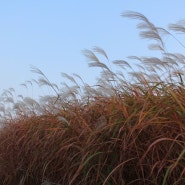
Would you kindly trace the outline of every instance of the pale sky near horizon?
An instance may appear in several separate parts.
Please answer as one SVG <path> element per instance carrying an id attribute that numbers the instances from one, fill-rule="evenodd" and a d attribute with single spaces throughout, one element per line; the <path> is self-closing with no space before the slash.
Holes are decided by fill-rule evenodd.
<path id="1" fill-rule="evenodd" d="M 8 0 L 0 2 L 0 83 L 0 95 L 4 89 L 13 88 L 17 91 L 25 92 L 30 96 L 29 92 L 25 91 L 23 87 L 19 85 L 32 78 L 37 79 L 38 75 L 34 74 L 30 72 L 30 66 L 32 65 L 37 67 L 44 72 L 47 77 L 53 82 L 58 84 L 65 81 L 59 73 L 64 72 L 70 74 L 75 73 L 80 74 L 85 81 L 91 83 L 98 74 L 95 69 L 89 69 L 85 58 L 82 53 L 82 49 L 91 49 L 95 46 L 103 48 L 107 53 L 111 61 L 118 59 L 124 59 L 130 55 L 145 56 L 146 52 L 146 48 L 142 45 L 143 41 L 139 37 L 139 31 L 135 28 L 138 22 L 130 19 L 121 17 L 122 13 L 129 10 L 138 12 L 143 14 L 152 22 L 157 26 L 167 28 L 169 23 L 174 23 L 181 19 L 185 19 L 185 13 L 184 9 L 185 5 L 185 0 L 155 0 L 151 1 L 147 0 L 134 0 L 130 1 L 126 0 L 117 0 L 113 1 L 109 0 L 95 0 L 91 1 L 83 0 L 74 1 L 70 0 L 33 0 L 29 1 L 19 0 Z"/>

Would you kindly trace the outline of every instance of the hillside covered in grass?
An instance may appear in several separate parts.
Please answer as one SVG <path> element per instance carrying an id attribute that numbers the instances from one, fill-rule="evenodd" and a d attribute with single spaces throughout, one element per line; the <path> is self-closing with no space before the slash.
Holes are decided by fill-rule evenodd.
<path id="1" fill-rule="evenodd" d="M 101 73 L 93 87 L 89 85 L 77 74 L 70 75 L 63 73 L 63 75 L 70 84 L 64 83 L 62 87 L 52 83 L 42 71 L 33 66 L 32 71 L 38 74 L 39 79 L 31 82 L 39 85 L 50 87 L 55 94 L 42 96 L 39 100 L 35 100 L 30 97 L 15 97 L 13 88 L 6 90 L 1 97 L 0 113 L 2 127 L 0 131 L 0 184 L 5 185 L 95 185 L 183 185 L 185 181 L 185 92 L 184 77 L 185 55 L 178 53 L 169 53 L 163 40 L 162 36 L 172 37 L 183 48 L 185 47 L 170 31 L 184 33 L 184 21 L 169 25 L 169 30 L 154 26 L 144 15 L 134 12 L 126 12 L 123 16 L 139 20 L 138 28 L 142 38 L 151 40 L 150 49 L 160 52 L 159 56 L 145 57 L 132 56 L 128 57 L 129 61 L 123 60 L 113 60 L 110 66 L 108 55 L 103 49 L 96 47 L 91 50 L 84 50 L 84 54 L 88 60 L 89 67 L 95 67 L 101 69 Z M 106 60 L 101 62 L 100 57 Z"/>

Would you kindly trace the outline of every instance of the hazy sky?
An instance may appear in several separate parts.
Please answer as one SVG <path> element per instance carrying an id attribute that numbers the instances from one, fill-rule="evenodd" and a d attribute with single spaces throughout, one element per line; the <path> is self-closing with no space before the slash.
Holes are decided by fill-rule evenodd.
<path id="1" fill-rule="evenodd" d="M 58 84 L 64 80 L 59 73 L 64 72 L 70 74 L 75 73 L 80 74 L 85 81 L 92 82 L 97 75 L 96 70 L 88 68 L 87 62 L 82 53 L 82 49 L 90 49 L 96 46 L 103 48 L 107 53 L 111 61 L 117 59 L 124 59 L 130 55 L 134 55 L 145 56 L 146 52 L 145 46 L 139 37 L 139 33 L 136 27 L 137 21 L 132 20 L 121 17 L 121 13 L 129 10 L 139 12 L 143 14 L 152 22 L 157 26 L 167 28 L 168 23 L 174 23 L 180 19 L 185 19 L 185 13 L 184 9 L 185 5 L 185 0 L 106 0 L 48 0 L 6 0 L 0 2 L 0 90 L 0 94 L 6 89 L 12 87 L 17 91 L 24 89 L 20 84 L 33 78 L 37 79 L 37 75 L 30 72 L 30 65 L 36 66 L 43 71 L 50 80 Z"/>

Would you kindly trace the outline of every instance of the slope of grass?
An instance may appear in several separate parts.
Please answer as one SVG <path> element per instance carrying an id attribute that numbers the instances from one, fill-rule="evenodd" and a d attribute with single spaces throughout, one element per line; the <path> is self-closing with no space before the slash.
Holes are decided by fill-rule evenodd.
<path id="1" fill-rule="evenodd" d="M 33 68 L 34 72 L 42 76 L 36 82 L 41 85 L 47 85 L 53 89 L 56 95 L 42 97 L 39 102 L 28 97 L 21 97 L 21 100 L 15 101 L 13 95 L 11 88 L 2 96 L 5 105 L 7 101 L 10 106 L 6 111 L 6 105 L 1 107 L 1 115 L 4 125 L 0 132 L 0 184 L 5 185 L 40 185 L 49 184 L 89 185 L 93 184 L 102 185 L 173 185 L 182 185 L 185 181 L 185 91 L 183 73 L 184 62 L 185 57 L 181 54 L 166 53 L 163 41 L 160 35 L 161 30 L 169 35 L 171 34 L 162 28 L 157 28 L 142 15 L 134 12 L 130 12 L 123 15 L 143 21 L 139 26 L 143 37 L 152 39 L 156 42 L 155 47 L 161 50 L 162 58 L 152 57 L 129 57 L 139 62 L 138 71 L 126 61 L 116 60 L 112 63 L 122 68 L 124 72 L 114 72 L 103 62 L 99 61 L 98 54 L 102 55 L 108 61 L 108 56 L 100 47 L 93 50 L 85 50 L 84 54 L 90 59 L 89 66 L 102 68 L 102 72 L 97 82 L 96 86 L 92 87 L 87 84 L 77 75 L 62 74 L 72 83 L 72 87 L 65 84 L 65 91 L 60 89 L 56 84 L 52 84 L 40 70 Z M 180 25 L 176 26 L 171 24 L 172 29 L 180 30 Z M 128 77 L 124 75 L 126 69 Z M 82 84 L 77 82 L 77 78 Z"/>

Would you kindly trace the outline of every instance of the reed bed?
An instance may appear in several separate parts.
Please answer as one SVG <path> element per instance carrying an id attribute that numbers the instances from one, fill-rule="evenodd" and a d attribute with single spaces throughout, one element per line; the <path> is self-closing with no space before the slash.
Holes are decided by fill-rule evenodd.
<path id="1" fill-rule="evenodd" d="M 88 58 L 90 67 L 96 67 L 102 69 L 95 85 L 91 86 L 84 82 L 78 74 L 69 75 L 64 73 L 62 74 L 71 85 L 65 84 L 61 88 L 50 82 L 43 72 L 33 66 L 31 70 L 39 75 L 39 80 L 29 81 L 29 84 L 35 83 L 41 86 L 48 86 L 54 91 L 55 95 L 45 95 L 37 101 L 29 97 L 19 96 L 15 98 L 13 89 L 6 90 L 2 96 L 1 111 L 1 120 L 3 124 L 0 133 L 0 184 L 5 185 L 91 185 L 95 184 L 101 185 L 182 185 L 185 181 L 185 97 L 184 74 L 185 55 L 176 53 L 168 53 L 164 42 L 161 36 L 165 34 L 174 38 L 184 47 L 169 31 L 155 26 L 144 16 L 136 12 L 126 12 L 123 16 L 140 20 L 139 26 L 141 37 L 154 41 L 148 48 L 160 51 L 160 57 L 140 57 L 132 56 L 127 59 L 137 61 L 131 65 L 129 61 L 123 60 L 113 60 L 113 64 L 120 71 L 114 71 L 105 63 L 110 60 L 103 49 L 96 47 L 91 50 L 84 50 L 84 55 Z M 169 30 L 173 31 L 184 32 L 183 21 L 170 25 Z M 99 61 L 103 56 L 105 61 Z"/>

